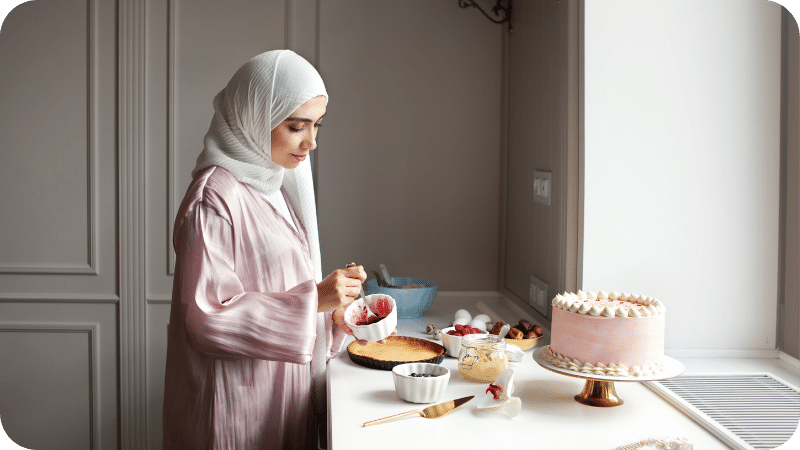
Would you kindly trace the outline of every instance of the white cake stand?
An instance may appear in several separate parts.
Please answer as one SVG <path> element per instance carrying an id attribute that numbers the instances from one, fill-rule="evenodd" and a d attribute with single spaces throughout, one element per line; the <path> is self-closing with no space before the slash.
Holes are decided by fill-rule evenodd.
<path id="1" fill-rule="evenodd" d="M 685 370 L 684 365 L 675 359 L 665 356 L 663 360 L 666 370 L 659 375 L 647 376 L 607 376 L 583 373 L 561 368 L 550 363 L 544 358 L 543 353 L 549 346 L 536 349 L 533 353 L 533 359 L 545 369 L 564 375 L 586 380 L 583 391 L 574 397 L 576 401 L 586 405 L 600 407 L 612 407 L 621 405 L 625 402 L 617 396 L 613 382 L 630 382 L 653 381 L 668 379 L 681 375 Z"/>

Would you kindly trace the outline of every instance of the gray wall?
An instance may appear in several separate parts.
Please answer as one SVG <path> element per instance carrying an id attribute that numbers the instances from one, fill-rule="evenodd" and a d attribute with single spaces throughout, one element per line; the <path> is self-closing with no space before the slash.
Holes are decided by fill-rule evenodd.
<path id="1" fill-rule="evenodd" d="M 421 277 L 436 281 L 443 291 L 497 291 L 500 153 L 501 26 L 489 22 L 476 10 L 458 8 L 457 2 L 433 1 L 415 2 L 345 0 L 321 3 L 319 67 L 330 95 L 328 110 L 320 135 L 317 153 L 318 204 L 323 266 L 325 274 L 353 260 L 374 271 L 384 262 L 393 276 Z"/>
<path id="2" fill-rule="evenodd" d="M 780 238 L 779 281 L 778 347 L 795 358 L 800 358 L 800 37 L 798 33 L 798 25 L 794 17 L 785 9 L 781 13 L 782 66 L 781 71 L 781 169 Z"/>
<path id="3" fill-rule="evenodd" d="M 522 304 L 529 303 L 531 274 L 549 284 L 545 316 L 550 314 L 549 300 L 557 293 L 577 289 L 580 276 L 580 256 L 581 246 L 579 217 L 581 202 L 580 184 L 582 171 L 582 123 L 579 116 L 582 103 L 582 41 L 581 36 L 583 1 L 566 1 L 562 2 L 515 2 L 514 32 L 505 39 L 504 46 L 508 59 L 506 73 L 507 90 L 506 149 L 504 165 L 505 209 L 501 279 L 503 293 Z M 534 171 L 551 172 L 553 185 L 551 205 L 535 203 L 533 199 Z"/>

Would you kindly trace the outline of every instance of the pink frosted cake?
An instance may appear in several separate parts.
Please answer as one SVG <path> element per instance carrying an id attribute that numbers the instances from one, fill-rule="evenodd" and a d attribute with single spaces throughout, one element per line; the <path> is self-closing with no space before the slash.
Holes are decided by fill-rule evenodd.
<path id="1" fill-rule="evenodd" d="M 655 376 L 663 372 L 665 320 L 665 306 L 654 298 L 630 294 L 613 292 L 609 294 L 602 291 L 598 293 L 579 291 L 575 293 L 558 294 L 552 301 L 553 309 L 550 345 L 543 352 L 544 358 L 550 363 L 562 369 L 597 375 L 628 377 Z"/>

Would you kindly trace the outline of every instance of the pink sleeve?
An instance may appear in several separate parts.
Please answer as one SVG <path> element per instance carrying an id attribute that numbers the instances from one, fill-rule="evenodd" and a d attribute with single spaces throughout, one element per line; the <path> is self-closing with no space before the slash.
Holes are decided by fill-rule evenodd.
<path id="1" fill-rule="evenodd" d="M 311 360 L 315 337 L 318 299 L 315 280 L 309 280 L 285 292 L 271 293 L 246 292 L 243 284 L 234 271 L 234 245 L 231 225 L 209 208 L 200 205 L 186 216 L 181 228 L 178 242 L 182 251 L 176 271 L 187 332 L 191 343 L 200 351 L 213 357 L 230 359 L 241 358 L 252 358 L 304 364 Z"/>
<path id="2" fill-rule="evenodd" d="M 341 328 L 333 323 L 332 316 L 332 312 L 325 313 L 326 330 L 328 347 L 328 360 L 336 356 L 342 351 L 343 343 L 345 342 L 347 335 Z"/>

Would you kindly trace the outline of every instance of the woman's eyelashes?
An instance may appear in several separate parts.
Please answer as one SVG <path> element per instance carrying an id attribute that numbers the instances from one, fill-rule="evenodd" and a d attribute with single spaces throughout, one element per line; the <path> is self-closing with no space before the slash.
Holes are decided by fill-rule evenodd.
<path id="1" fill-rule="evenodd" d="M 306 127 L 305 122 L 303 125 L 299 127 L 295 125 L 289 125 L 289 129 L 294 132 L 297 132 L 304 131 Z M 313 127 L 318 128 L 322 126 L 322 124 L 320 123 L 314 123 Z"/>

